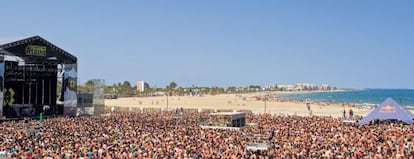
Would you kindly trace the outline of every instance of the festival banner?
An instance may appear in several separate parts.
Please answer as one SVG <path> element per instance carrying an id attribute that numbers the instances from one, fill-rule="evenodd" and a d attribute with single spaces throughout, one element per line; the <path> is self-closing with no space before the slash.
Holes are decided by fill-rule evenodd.
<path id="1" fill-rule="evenodd" d="M 4 83 L 3 85 L 4 81 L 4 62 L 2 62 L 4 61 L 0 62 L 0 119 L 2 119 L 3 115 L 3 89 Z"/>
<path id="2" fill-rule="evenodd" d="M 77 91 L 76 93 L 77 87 L 77 64 L 64 64 L 64 77 L 63 81 L 64 97 L 64 115 L 73 116 L 77 115 L 76 114 L 77 100 Z"/>

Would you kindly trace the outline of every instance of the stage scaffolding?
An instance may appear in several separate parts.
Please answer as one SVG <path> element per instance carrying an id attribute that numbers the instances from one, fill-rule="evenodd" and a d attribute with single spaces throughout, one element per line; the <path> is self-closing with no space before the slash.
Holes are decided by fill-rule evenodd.
<path id="1" fill-rule="evenodd" d="M 34 36 L 28 38 L 5 41 L 0 41 L 0 119 L 20 118 L 29 117 L 38 117 L 41 112 L 44 116 L 67 115 L 74 115 L 73 109 L 76 108 L 76 103 L 77 99 L 76 95 L 77 75 L 77 58 L 46 40 L 38 36 Z"/>

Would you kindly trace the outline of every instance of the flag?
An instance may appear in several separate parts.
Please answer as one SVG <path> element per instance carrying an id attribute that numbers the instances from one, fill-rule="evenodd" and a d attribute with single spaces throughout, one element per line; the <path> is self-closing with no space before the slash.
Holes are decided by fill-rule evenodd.
<path id="1" fill-rule="evenodd" d="M 199 116 L 197 119 L 197 124 L 199 125 L 201 122 L 201 118 Z"/>
<path id="2" fill-rule="evenodd" d="M 39 120 L 41 122 L 43 122 L 44 119 L 43 114 L 44 113 L 40 113 Z"/>

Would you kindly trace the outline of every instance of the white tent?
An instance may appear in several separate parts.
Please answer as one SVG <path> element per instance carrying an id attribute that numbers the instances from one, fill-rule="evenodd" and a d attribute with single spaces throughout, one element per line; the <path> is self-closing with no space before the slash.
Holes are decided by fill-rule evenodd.
<path id="1" fill-rule="evenodd" d="M 414 122 L 414 115 L 391 98 L 388 98 L 376 108 L 369 114 L 360 121 L 361 125 L 369 123 L 371 121 L 379 119 L 380 120 L 385 120 L 392 119 L 399 120 L 405 123 L 409 124 L 413 124 Z"/>

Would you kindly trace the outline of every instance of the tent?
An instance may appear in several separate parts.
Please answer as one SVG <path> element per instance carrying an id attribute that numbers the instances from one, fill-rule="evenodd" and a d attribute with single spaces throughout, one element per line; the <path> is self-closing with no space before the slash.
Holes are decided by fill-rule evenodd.
<path id="1" fill-rule="evenodd" d="M 405 123 L 409 124 L 413 124 L 414 122 L 414 115 L 406 109 L 400 105 L 394 100 L 392 98 L 388 98 L 383 102 L 369 114 L 360 121 L 360 125 L 366 124 L 371 121 L 377 119 L 382 120 L 393 119 L 400 120 Z"/>

